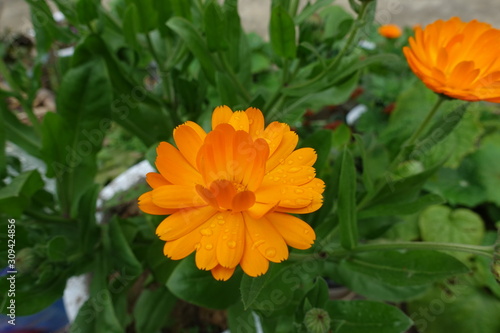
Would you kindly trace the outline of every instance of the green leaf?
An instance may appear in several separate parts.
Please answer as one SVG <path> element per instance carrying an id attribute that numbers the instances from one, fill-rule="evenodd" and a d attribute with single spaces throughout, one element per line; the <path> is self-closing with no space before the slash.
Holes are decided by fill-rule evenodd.
<path id="1" fill-rule="evenodd" d="M 429 285 L 403 286 L 397 286 L 387 281 L 373 278 L 371 271 L 362 271 L 352 270 L 346 263 L 346 261 L 343 261 L 339 264 L 335 264 L 327 271 L 331 274 L 329 276 L 337 282 L 347 287 L 354 292 L 370 299 L 379 301 L 400 302 L 414 299 L 429 289 Z"/>
<path id="2" fill-rule="evenodd" d="M 193 5 L 191 0 L 171 0 L 171 5 L 174 11 L 175 15 L 180 16 L 188 20 L 191 20 L 191 9 Z"/>
<path id="3" fill-rule="evenodd" d="M 459 280 L 451 284 L 447 284 L 433 289 L 421 299 L 409 303 L 408 308 L 408 314 L 413 319 L 415 326 L 419 332 L 428 333 L 441 333 L 445 332 L 462 333 L 495 333 L 500 332 L 500 318 L 497 313 L 500 313 L 500 301 L 496 298 L 482 289 L 476 288 L 468 281 Z"/>
<path id="4" fill-rule="evenodd" d="M 328 285 L 324 279 L 320 277 L 318 277 L 315 282 L 313 289 L 309 290 L 305 297 L 313 307 L 320 308 L 324 307 L 329 298 L 329 290 Z"/>
<path id="5" fill-rule="evenodd" d="M 137 276 L 142 273 L 142 266 L 132 251 L 132 250 L 124 235 L 119 218 L 116 217 L 110 222 L 109 227 L 110 251 L 109 255 L 113 257 L 112 263 L 115 268 L 120 270 L 128 276 Z"/>
<path id="6" fill-rule="evenodd" d="M 158 13 L 155 8 L 153 4 L 154 0 L 126 0 L 130 4 L 135 4 L 137 11 L 139 22 L 138 28 L 139 28 L 138 32 L 144 33 L 148 33 L 151 31 L 156 29 L 156 25 L 158 21 Z"/>
<path id="7" fill-rule="evenodd" d="M 141 48 L 138 41 L 137 36 L 139 29 L 139 20 L 140 20 L 137 8 L 134 3 L 130 3 L 127 7 L 124 14 L 123 21 L 123 35 L 126 41 L 133 49 L 138 50 Z"/>
<path id="8" fill-rule="evenodd" d="M 270 25 L 270 34 L 271 44 L 275 53 L 279 56 L 290 59 L 295 58 L 297 48 L 295 38 L 295 26 L 293 20 L 285 9 L 281 6 L 277 6 L 272 9 Z"/>
<path id="9" fill-rule="evenodd" d="M 206 6 L 205 10 L 203 20 L 204 18 L 204 29 L 206 36 L 207 45 L 210 51 L 222 51 L 228 49 L 228 44 L 226 38 L 226 26 L 223 14 L 220 7 L 216 1 L 212 1 Z"/>
<path id="10" fill-rule="evenodd" d="M 351 140 L 352 132 L 351 134 L 351 129 L 344 122 L 333 131 L 333 146 L 339 148 L 348 144 Z"/>
<path id="11" fill-rule="evenodd" d="M 40 138 L 36 134 L 33 127 L 24 124 L 16 117 L 14 113 L 9 110 L 5 100 L 1 99 L 0 102 L 0 111 L 5 133 L 6 140 L 14 143 L 30 155 L 40 158 L 41 156 L 40 147 L 41 149 Z"/>
<path id="12" fill-rule="evenodd" d="M 353 21 L 352 15 L 347 12 L 344 8 L 340 6 L 335 5 L 324 9 L 320 13 L 320 15 L 323 19 L 325 23 L 323 38 L 327 39 L 331 38 L 336 39 L 346 34 L 348 29 L 350 25 Z"/>
<path id="13" fill-rule="evenodd" d="M 316 13 L 321 8 L 329 5 L 334 1 L 332 0 L 320 0 L 313 3 L 314 4 L 309 3 L 305 6 L 303 10 L 294 19 L 295 24 L 299 25 L 304 22 L 307 18 Z"/>
<path id="14" fill-rule="evenodd" d="M 0 189 L 0 210 L 4 213 L 17 217 L 20 216 L 23 210 L 28 207 L 31 198 L 35 192 L 43 188 L 44 183 L 38 171 L 36 170 L 32 170 L 23 173 L 14 178 L 11 182 L 4 187 Z"/>
<path id="15" fill-rule="evenodd" d="M 332 327 L 334 333 L 404 333 L 412 325 L 412 321 L 399 309 L 393 306 L 386 304 L 377 302 L 360 300 L 352 300 L 350 301 L 329 301 L 326 306 L 326 309 L 330 315 L 332 322 Z"/>
<path id="16" fill-rule="evenodd" d="M 272 312 L 283 308 L 292 302 L 293 292 L 301 288 L 303 284 L 317 274 L 321 268 L 321 264 L 317 261 L 312 262 L 288 262 L 277 264 L 272 264 L 266 274 L 258 277 L 251 277 L 245 274 L 241 281 L 241 297 L 245 310 L 250 308 L 268 312 Z"/>
<path id="17" fill-rule="evenodd" d="M 475 245 L 480 245 L 483 239 L 485 232 L 485 228 L 484 223 L 479 215 L 470 210 L 461 208 L 454 210 L 446 206 L 433 206 L 426 209 L 419 217 L 419 224 L 423 241 L 457 243 Z M 460 254 L 463 257 L 468 255 Z"/>
<path id="18" fill-rule="evenodd" d="M 90 22 L 98 17 L 98 10 L 97 6 L 100 5 L 99 1 L 91 0 L 78 0 L 76 3 L 76 10 L 80 24 L 89 24 Z"/>
<path id="19" fill-rule="evenodd" d="M 347 249 L 352 249 L 356 247 L 358 243 L 358 231 L 356 213 L 356 189 L 357 185 L 356 180 L 356 171 L 353 157 L 346 146 L 343 153 L 338 192 L 338 214 L 340 223 L 341 239 L 341 245 Z"/>
<path id="20" fill-rule="evenodd" d="M 332 145 L 332 131 L 326 130 L 318 130 L 308 137 L 302 142 L 301 147 L 308 147 L 313 148 L 316 152 L 318 157 L 314 165 L 316 170 L 317 170 L 318 174 L 322 172 L 326 168 L 328 161 Z"/>
<path id="21" fill-rule="evenodd" d="M 497 164 L 500 160 L 500 134 L 494 133 L 484 138 L 480 147 L 476 153 L 472 156 L 472 160 L 477 166 L 477 171 L 478 177 L 486 191 L 487 200 L 492 202 L 499 206 L 500 206 L 500 169 Z"/>
<path id="22" fill-rule="evenodd" d="M 229 329 L 233 332 L 245 332 L 256 332 L 255 324 L 255 320 L 254 313 L 252 310 L 245 310 L 242 302 L 240 301 L 228 308 L 228 323 Z"/>
<path id="23" fill-rule="evenodd" d="M 216 72 L 216 83 L 218 91 L 220 98 L 220 105 L 228 105 L 232 106 L 237 105 L 239 100 L 238 95 L 237 89 L 235 88 L 234 84 L 230 79 L 227 74 L 220 72 Z"/>
<path id="24" fill-rule="evenodd" d="M 239 295 L 239 278 L 241 275 L 237 273 L 227 281 L 219 281 L 215 280 L 210 272 L 204 271 L 197 268 L 194 261 L 194 256 L 190 256 L 182 261 L 174 270 L 166 284 L 169 290 L 176 296 L 186 301 L 200 306 L 217 309 L 225 309 L 238 301 Z"/>
<path id="25" fill-rule="evenodd" d="M 161 287 L 155 290 L 145 290 L 140 294 L 139 298 L 135 304 L 133 312 L 135 321 L 135 328 L 136 332 L 147 333 L 156 333 L 161 329 L 168 320 L 170 314 L 174 308 L 177 302 L 177 298 L 172 295 L 165 287 Z"/>
<path id="26" fill-rule="evenodd" d="M 373 206 L 366 210 L 361 211 L 358 216 L 359 220 L 360 219 L 371 217 L 385 216 L 402 215 L 407 215 L 417 213 L 429 206 L 444 203 L 445 201 L 441 196 L 434 194 L 429 194 L 418 198 L 417 200 L 408 203 L 392 204 L 386 204 Z"/>
<path id="27" fill-rule="evenodd" d="M 404 252 L 393 250 L 385 251 L 360 253 L 350 258 L 344 260 L 341 264 L 347 269 L 367 275 L 370 275 L 373 279 L 396 286 L 414 286 L 428 284 L 449 277 L 468 272 L 468 268 L 461 262 L 454 257 L 441 252 L 429 250 L 408 251 Z"/>
<path id="28" fill-rule="evenodd" d="M 53 261 L 63 261 L 67 259 L 68 242 L 67 238 L 61 236 L 57 236 L 53 238 L 52 238 L 47 245 L 47 254 L 50 260 Z"/>
<path id="29" fill-rule="evenodd" d="M 215 80 L 215 73 L 214 62 L 207 45 L 193 25 L 192 23 L 180 17 L 173 17 L 167 22 L 167 26 L 179 35 L 184 41 L 189 49 L 200 63 L 201 66 L 210 83 L 214 84 Z"/>
<path id="30" fill-rule="evenodd" d="M 124 329 L 120 323 L 116 315 L 111 296 L 110 291 L 106 289 L 101 289 L 96 296 L 91 295 L 89 299 L 84 303 L 77 316 L 74 322 L 71 326 L 70 333 L 85 333 L 98 332 L 123 333 Z"/>

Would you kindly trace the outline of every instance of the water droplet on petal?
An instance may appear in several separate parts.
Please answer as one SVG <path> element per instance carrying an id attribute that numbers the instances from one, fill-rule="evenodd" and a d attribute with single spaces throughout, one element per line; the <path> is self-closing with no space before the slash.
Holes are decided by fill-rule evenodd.
<path id="1" fill-rule="evenodd" d="M 281 179 L 279 177 L 275 177 L 272 179 L 276 182 L 277 182 Z"/>
<path id="2" fill-rule="evenodd" d="M 224 231 L 226 233 L 230 232 L 229 231 L 229 228 L 225 228 Z"/>
<path id="3" fill-rule="evenodd" d="M 299 160 L 303 160 L 304 157 L 301 155 L 299 155 L 298 158 Z"/>
<path id="4" fill-rule="evenodd" d="M 296 194 L 300 194 L 304 193 L 304 190 L 300 188 L 296 188 L 295 191 Z"/>
<path id="5" fill-rule="evenodd" d="M 256 241 L 252 246 L 253 251 L 254 250 L 260 246 L 265 243 L 265 240 L 260 240 Z"/>
<path id="6" fill-rule="evenodd" d="M 308 180 L 312 180 L 313 178 L 313 176 L 308 176 L 307 178 Z"/>
<path id="7" fill-rule="evenodd" d="M 265 253 L 267 257 L 268 257 L 272 258 L 276 256 L 276 249 L 272 247 L 271 247 L 267 249 L 266 249 Z"/>
<path id="8" fill-rule="evenodd" d="M 222 240 L 226 240 L 230 237 L 226 234 L 225 235 L 224 234 L 222 238 L 224 239 Z"/>
<path id="9" fill-rule="evenodd" d="M 310 232 L 310 230 L 308 229 L 304 229 L 304 234 L 309 234 Z"/>
<path id="10" fill-rule="evenodd" d="M 212 230 L 211 230 L 207 228 L 205 229 L 201 229 L 200 232 L 203 236 L 211 236 L 212 234 Z"/>
<path id="11" fill-rule="evenodd" d="M 281 187 L 281 193 L 284 194 L 288 191 L 285 190 L 287 189 L 283 187 L 282 189 Z"/>
<path id="12" fill-rule="evenodd" d="M 213 228 L 215 228 L 216 224 L 215 223 L 211 223 L 210 227 Z"/>
<path id="13" fill-rule="evenodd" d="M 300 206 L 305 206 L 309 204 L 310 202 L 310 200 L 304 199 L 297 199 L 296 198 L 295 203 Z"/>
<path id="14" fill-rule="evenodd" d="M 291 173 L 295 173 L 300 171 L 301 169 L 301 167 L 292 167 L 288 169 L 288 172 Z"/>
<path id="15" fill-rule="evenodd" d="M 288 163 L 290 165 L 291 165 L 295 162 L 292 160 L 288 160 L 287 164 Z"/>
<path id="16" fill-rule="evenodd" d="M 196 243 L 194 247 L 196 251 L 197 250 L 201 247 L 201 244 L 200 243 Z"/>
<path id="17" fill-rule="evenodd" d="M 254 121 L 251 117 L 248 121 L 250 125 L 253 124 Z"/>
<path id="18" fill-rule="evenodd" d="M 285 160 L 284 159 L 280 159 L 279 162 L 279 164 L 283 164 Z"/>
<path id="19" fill-rule="evenodd" d="M 213 245 L 209 243 L 210 244 L 206 244 L 205 247 L 206 250 L 210 250 L 213 249 Z"/>
<path id="20" fill-rule="evenodd" d="M 217 218 L 219 220 L 223 220 L 224 219 L 223 215 L 218 215 Z"/>
<path id="21" fill-rule="evenodd" d="M 228 241 L 227 244 L 228 247 L 232 249 L 234 249 L 236 246 L 236 241 Z"/>

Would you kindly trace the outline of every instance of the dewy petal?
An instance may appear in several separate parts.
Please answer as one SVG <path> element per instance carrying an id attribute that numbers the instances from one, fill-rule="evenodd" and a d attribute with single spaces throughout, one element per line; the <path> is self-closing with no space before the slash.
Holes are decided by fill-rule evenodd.
<path id="1" fill-rule="evenodd" d="M 216 251 L 217 255 L 217 259 L 220 265 L 227 268 L 233 268 L 237 266 L 242 257 L 245 246 L 245 224 L 241 213 L 233 214 L 227 213 L 223 215 L 223 220 L 218 219 L 217 221 L 220 226 L 221 230 L 218 238 Z M 219 222 L 224 221 L 222 225 Z"/>
<path id="2" fill-rule="evenodd" d="M 182 259 L 186 257 L 192 253 L 197 247 L 201 239 L 201 234 L 195 230 L 178 239 L 171 241 L 166 242 L 163 249 L 164 255 L 168 257 L 173 260 L 177 260 Z"/>
<path id="3" fill-rule="evenodd" d="M 155 188 L 161 186 L 167 185 L 171 185 L 173 183 L 171 183 L 167 180 L 160 174 L 155 172 L 151 172 L 147 174 L 146 175 L 146 181 L 150 187 Z"/>
<path id="4" fill-rule="evenodd" d="M 216 280 L 221 281 L 227 281 L 233 274 L 235 270 L 235 268 L 226 268 L 219 265 L 220 266 L 217 266 L 212 269 L 211 270 L 212 275 Z"/>
<path id="5" fill-rule="evenodd" d="M 285 163 L 279 165 L 266 175 L 261 183 L 261 187 L 264 187 L 278 185 L 302 185 L 307 183 L 314 179 L 316 174 L 315 168 L 311 167 L 303 166 L 290 166 Z"/>
<path id="6" fill-rule="evenodd" d="M 307 189 L 300 186 L 288 185 L 279 185 L 275 186 L 271 186 L 260 188 L 255 192 L 256 197 L 256 201 L 262 203 L 272 203 L 279 202 L 278 205 L 280 207 L 293 208 L 301 208 L 307 206 L 312 202 L 313 198 L 315 192 Z"/>
<path id="7" fill-rule="evenodd" d="M 202 226 L 199 232 L 202 234 L 200 245 L 197 249 L 195 259 L 197 267 L 204 270 L 210 270 L 219 264 L 217 257 L 217 243 L 219 236 L 221 232 L 221 228 L 217 221 L 217 216 L 220 214 L 216 214 Z"/>
<path id="8" fill-rule="evenodd" d="M 154 204 L 160 207 L 172 209 L 181 209 L 195 207 L 205 206 L 206 202 L 202 199 L 196 190 L 194 186 L 180 185 L 165 185 L 157 188 L 152 191 L 152 200 Z"/>
<path id="9" fill-rule="evenodd" d="M 316 238 L 314 230 L 312 229 L 310 225 L 298 218 L 288 214 L 278 213 L 273 213 L 266 215 L 266 217 L 281 235 L 289 246 L 299 249 L 306 249 L 310 248 Z"/>
<path id="10" fill-rule="evenodd" d="M 249 120 L 246 113 L 242 111 L 237 111 L 232 114 L 232 115 L 229 121 L 229 124 L 237 131 L 244 131 L 248 133 L 249 131 Z"/>
<path id="11" fill-rule="evenodd" d="M 224 105 L 222 106 L 216 107 L 212 115 L 212 129 L 214 129 L 220 124 L 225 123 L 229 123 L 229 121 L 233 113 L 233 111 L 228 107 Z"/>
<path id="12" fill-rule="evenodd" d="M 174 131 L 174 139 L 177 147 L 186 160 L 190 163 L 192 167 L 196 168 L 196 161 L 198 152 L 203 143 L 204 137 L 200 137 L 200 134 L 194 129 L 192 124 L 188 125 L 187 123 L 177 127 Z"/>
<path id="13" fill-rule="evenodd" d="M 156 166 L 163 177 L 173 184 L 182 185 L 189 185 L 193 186 L 202 182 L 201 174 L 193 168 L 176 148 L 167 142 L 161 142 L 157 148 L 157 153 Z"/>
<path id="14" fill-rule="evenodd" d="M 164 219 L 158 226 L 155 233 L 160 237 L 160 239 L 168 241 L 177 239 L 192 231 L 204 223 L 218 212 L 212 206 L 205 206 L 207 207 L 202 207 L 190 209 L 180 210 Z"/>
<path id="15" fill-rule="evenodd" d="M 175 209 L 169 209 L 160 207 L 154 204 L 152 200 L 152 190 L 141 195 L 138 200 L 138 205 L 140 209 L 144 212 L 148 214 L 157 215 L 169 215 L 174 213 L 179 210 Z"/>
<path id="16" fill-rule="evenodd" d="M 287 131 L 289 132 L 284 133 L 281 141 L 279 145 L 275 151 L 270 156 L 266 164 L 266 169 L 268 172 L 272 170 L 289 156 L 295 149 L 298 142 L 298 137 L 296 133 L 291 131 Z"/>
<path id="17" fill-rule="evenodd" d="M 251 107 L 250 106 L 245 112 L 248 118 L 249 124 L 249 132 L 253 139 L 259 138 L 262 134 L 264 130 L 265 120 L 264 122 L 264 117 L 261 111 L 258 109 Z"/>
<path id="18" fill-rule="evenodd" d="M 290 131 L 289 125 L 275 121 L 268 125 L 262 134 L 262 138 L 265 139 L 269 146 L 270 155 L 272 155 L 279 145 L 283 137 L 284 133 Z"/>
<path id="19" fill-rule="evenodd" d="M 269 262 L 259 251 L 250 237 L 248 233 L 245 233 L 245 247 L 243 255 L 241 259 L 240 265 L 244 272 L 249 276 L 256 277 L 266 273 L 269 267 Z"/>
<path id="20" fill-rule="evenodd" d="M 288 248 L 283 238 L 268 220 L 264 217 L 258 220 L 252 218 L 247 213 L 243 214 L 247 231 L 251 239 L 254 243 L 254 245 L 265 258 L 273 262 L 280 262 L 288 258 Z"/>

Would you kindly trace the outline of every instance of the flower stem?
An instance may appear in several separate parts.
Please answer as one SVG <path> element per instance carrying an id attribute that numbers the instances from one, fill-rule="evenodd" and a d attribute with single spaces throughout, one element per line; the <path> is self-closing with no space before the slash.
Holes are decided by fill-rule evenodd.
<path id="1" fill-rule="evenodd" d="M 238 90 L 240 94 L 244 99 L 247 103 L 251 101 L 251 97 L 249 93 L 245 87 L 242 84 L 229 64 L 226 57 L 221 53 L 219 53 L 219 59 L 223 67 L 223 68 L 229 76 L 229 77 Z"/>
<path id="2" fill-rule="evenodd" d="M 494 246 L 480 246 L 452 243 L 426 242 L 393 242 L 391 243 L 383 243 L 359 245 L 358 247 L 350 250 L 339 248 L 332 251 L 331 256 L 339 257 L 344 257 L 354 253 L 375 251 L 398 250 L 425 250 L 448 251 L 452 251 L 468 253 L 492 258 Z"/>
<path id="3" fill-rule="evenodd" d="M 440 95 L 438 95 L 438 99 L 424 120 L 413 134 L 408 140 L 405 144 L 405 146 L 410 146 L 415 143 L 415 142 L 423 132 L 426 128 L 432 119 L 435 115 L 441 105 L 445 100 L 445 98 Z"/>

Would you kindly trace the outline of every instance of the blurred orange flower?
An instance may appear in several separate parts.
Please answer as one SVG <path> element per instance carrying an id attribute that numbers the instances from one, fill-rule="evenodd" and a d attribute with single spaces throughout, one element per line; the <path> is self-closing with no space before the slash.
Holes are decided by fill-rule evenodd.
<path id="1" fill-rule="evenodd" d="M 415 36 L 409 39 L 410 46 L 403 49 L 405 55 L 411 69 L 425 84 L 431 90 L 454 98 L 469 101 L 483 100 L 493 102 L 500 102 L 500 30 L 492 28 L 491 25 L 474 20 L 467 23 L 462 21 L 456 16 L 447 21 L 439 20 L 423 28 L 415 27 Z"/>
<path id="2" fill-rule="evenodd" d="M 402 35 L 402 31 L 400 27 L 398 25 L 392 24 L 387 24 L 379 27 L 378 30 L 379 34 L 384 37 L 388 38 L 393 39 L 400 37 Z"/>
<path id="3" fill-rule="evenodd" d="M 265 128 L 263 113 L 255 108 L 234 112 L 225 105 L 215 109 L 212 116 L 212 131 L 207 134 L 198 124 L 189 121 L 174 130 L 174 138 L 177 148 L 166 142 L 161 142 L 157 149 L 156 167 L 160 173 L 147 173 L 147 182 L 154 189 L 139 196 L 139 208 L 146 213 L 160 215 L 170 215 L 162 221 L 156 230 L 157 235 L 165 241 L 164 254 L 174 260 L 181 259 L 196 251 L 195 259 L 198 269 L 210 270 L 216 280 L 226 280 L 230 278 L 238 264 L 248 276 L 258 276 L 268 271 L 269 261 L 280 262 L 288 258 L 288 246 L 300 249 L 310 248 L 315 239 L 315 232 L 308 224 L 291 214 L 300 214 L 314 212 L 322 206 L 324 182 L 315 177 L 316 152 L 310 148 L 295 149 L 299 138 L 285 123 L 273 122 Z"/>

